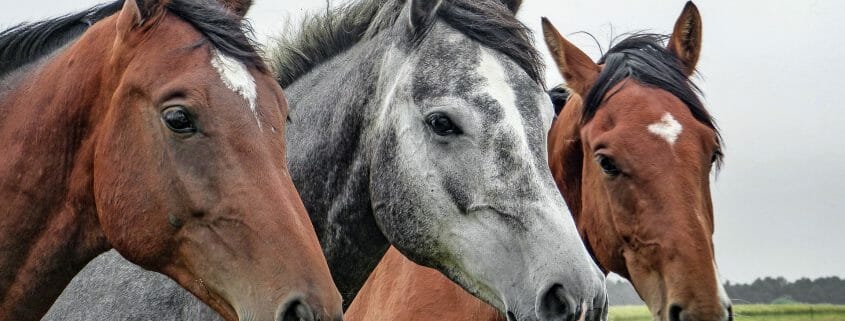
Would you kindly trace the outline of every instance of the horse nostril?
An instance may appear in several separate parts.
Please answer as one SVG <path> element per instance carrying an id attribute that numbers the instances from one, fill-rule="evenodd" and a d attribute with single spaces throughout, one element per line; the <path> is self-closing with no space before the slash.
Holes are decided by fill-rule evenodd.
<path id="1" fill-rule="evenodd" d="M 681 321 L 681 318 L 682 308 L 680 305 L 676 304 L 671 304 L 669 310 L 669 321 Z"/>
<path id="2" fill-rule="evenodd" d="M 555 284 L 541 297 L 541 301 L 539 307 L 539 315 L 543 321 L 573 321 L 581 313 L 580 309 L 566 292 L 561 284 Z"/>
<path id="3" fill-rule="evenodd" d="M 315 321 L 315 317 L 313 311 L 305 304 L 298 300 L 296 300 L 289 304 L 286 310 L 283 311 L 281 315 L 277 317 L 277 321 Z"/>

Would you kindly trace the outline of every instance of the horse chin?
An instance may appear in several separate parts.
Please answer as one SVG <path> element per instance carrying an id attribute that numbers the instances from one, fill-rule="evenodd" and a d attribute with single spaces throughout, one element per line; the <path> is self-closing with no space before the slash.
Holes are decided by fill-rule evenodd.
<path id="1" fill-rule="evenodd" d="M 699 279 L 690 276 L 690 272 L 676 272 L 660 273 L 656 271 L 645 271 L 629 265 L 629 270 L 631 274 L 631 280 L 634 284 L 637 291 L 646 303 L 655 321 L 684 321 L 688 320 L 719 321 L 731 320 L 732 308 L 728 299 L 714 293 L 704 299 L 700 297 L 708 286 L 692 285 L 687 282 L 678 283 L 670 277 L 678 274 L 685 280 Z"/>
<path id="2" fill-rule="evenodd" d="M 220 295 L 201 278 L 183 268 L 170 265 L 162 268 L 162 273 L 168 276 L 199 299 L 210 307 L 227 321 L 242 321 L 236 308 L 230 302 Z"/>
<path id="3" fill-rule="evenodd" d="M 164 268 L 165 273 L 176 281 L 182 286 L 214 310 L 227 321 L 277 320 L 274 317 L 281 312 L 257 308 L 253 305 L 261 300 L 254 300 L 246 296 L 240 294 L 233 290 L 228 290 L 224 287 L 220 287 L 216 284 L 208 279 L 204 278 L 184 269 L 183 268 Z M 281 304 L 280 308 L 285 306 Z"/>

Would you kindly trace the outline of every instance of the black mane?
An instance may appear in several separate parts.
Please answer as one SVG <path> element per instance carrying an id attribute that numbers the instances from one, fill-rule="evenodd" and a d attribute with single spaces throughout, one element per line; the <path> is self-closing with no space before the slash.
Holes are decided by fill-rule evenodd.
<path id="1" fill-rule="evenodd" d="M 22 66 L 46 56 L 77 38 L 95 23 L 119 11 L 123 5 L 123 0 L 119 0 L 105 5 L 101 5 L 73 14 L 34 23 L 24 23 L 0 32 L 0 77 Z M 166 7 L 170 12 L 188 22 L 204 35 L 218 50 L 249 65 L 265 70 L 264 63 L 250 37 L 252 31 L 238 17 L 230 13 L 216 0 L 171 0 Z"/>
<path id="2" fill-rule="evenodd" d="M 76 38 L 96 22 L 120 10 L 122 2 L 98 6 L 79 12 L 44 21 L 32 23 L 23 23 L 0 32 L 0 77 L 20 67 L 51 53 Z"/>
<path id="3" fill-rule="evenodd" d="M 517 65 L 524 69 L 532 80 L 545 87 L 543 59 L 539 52 L 534 45 L 532 33 L 528 27 L 518 20 L 510 9 L 499 0 L 490 1 L 472 0 L 466 0 L 458 1 L 443 1 L 442 7 L 439 11 L 439 15 L 447 24 L 463 33 L 470 38 L 486 46 L 502 53 L 515 61 Z"/>
<path id="4" fill-rule="evenodd" d="M 587 94 L 584 101 L 582 122 L 587 122 L 593 117 L 604 101 L 610 98 L 615 92 L 609 93 L 610 89 L 629 78 L 643 85 L 659 88 L 668 91 L 685 103 L 695 118 L 717 132 L 717 139 L 721 144 L 721 138 L 716 123 L 699 98 L 700 90 L 687 76 L 682 62 L 664 46 L 667 36 L 654 34 L 633 34 L 615 45 L 597 62 L 604 65 L 596 83 Z"/>
<path id="5" fill-rule="evenodd" d="M 232 13 L 217 0 L 171 0 L 167 5 L 167 10 L 191 24 L 211 42 L 213 46 L 225 54 L 242 62 L 249 66 L 262 70 L 266 70 L 265 64 L 252 37 L 252 29 L 244 20 Z"/>
<path id="6" fill-rule="evenodd" d="M 295 36 L 281 38 L 270 58 L 271 64 L 277 75 L 277 79 L 282 87 L 286 87 L 318 65 L 362 41 L 370 39 L 379 33 L 392 27 L 400 15 L 406 0 L 362 0 L 328 10 L 325 14 L 305 17 L 299 32 Z M 544 85 L 543 75 L 544 69 L 541 56 L 534 46 L 531 31 L 515 17 L 514 13 L 500 0 L 443 0 L 437 14 L 439 19 L 474 40 L 513 59 L 537 83 Z"/>

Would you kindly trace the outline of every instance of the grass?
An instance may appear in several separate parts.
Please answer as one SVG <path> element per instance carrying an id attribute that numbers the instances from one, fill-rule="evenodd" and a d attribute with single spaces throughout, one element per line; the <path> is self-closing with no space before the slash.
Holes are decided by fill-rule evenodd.
<path id="1" fill-rule="evenodd" d="M 845 321 L 845 306 L 841 305 L 817 305 L 789 304 L 787 305 L 738 305 L 734 307 L 735 321 Z M 642 306 L 615 306 L 610 308 L 609 317 L 609 321 L 652 321 L 650 314 L 646 307 Z"/>

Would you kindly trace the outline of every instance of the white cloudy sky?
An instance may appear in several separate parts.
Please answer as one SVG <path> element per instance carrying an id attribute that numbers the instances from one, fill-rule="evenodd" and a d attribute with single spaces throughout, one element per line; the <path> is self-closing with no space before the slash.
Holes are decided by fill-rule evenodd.
<path id="1" fill-rule="evenodd" d="M 836 275 L 845 277 L 845 157 L 845 109 L 841 108 L 842 78 L 845 73 L 845 2 L 835 0 L 773 1 L 698 0 L 704 22 L 704 48 L 699 68 L 702 76 L 698 82 L 706 94 L 706 103 L 721 125 L 727 144 L 727 164 L 714 186 L 717 260 L 726 279 L 745 282 L 759 276 L 782 275 L 790 279 Z M 526 0 L 519 17 L 537 32 L 541 15 L 548 16 L 564 34 L 587 30 L 597 36 L 604 46 L 608 43 L 612 29 L 616 34 L 639 30 L 669 32 L 684 3 L 678 0 Z M 267 39 L 286 30 L 286 21 L 295 21 L 307 12 L 325 8 L 325 2 L 318 0 L 257 0 L 249 16 L 260 38 Z M 41 19 L 85 8 L 104 0 L 0 0 L 0 29 L 23 21 Z M 594 42 L 585 36 L 574 35 L 569 38 L 596 59 L 599 54 Z M 560 83 L 561 77 L 550 68 L 547 77 L 550 84 Z"/>

